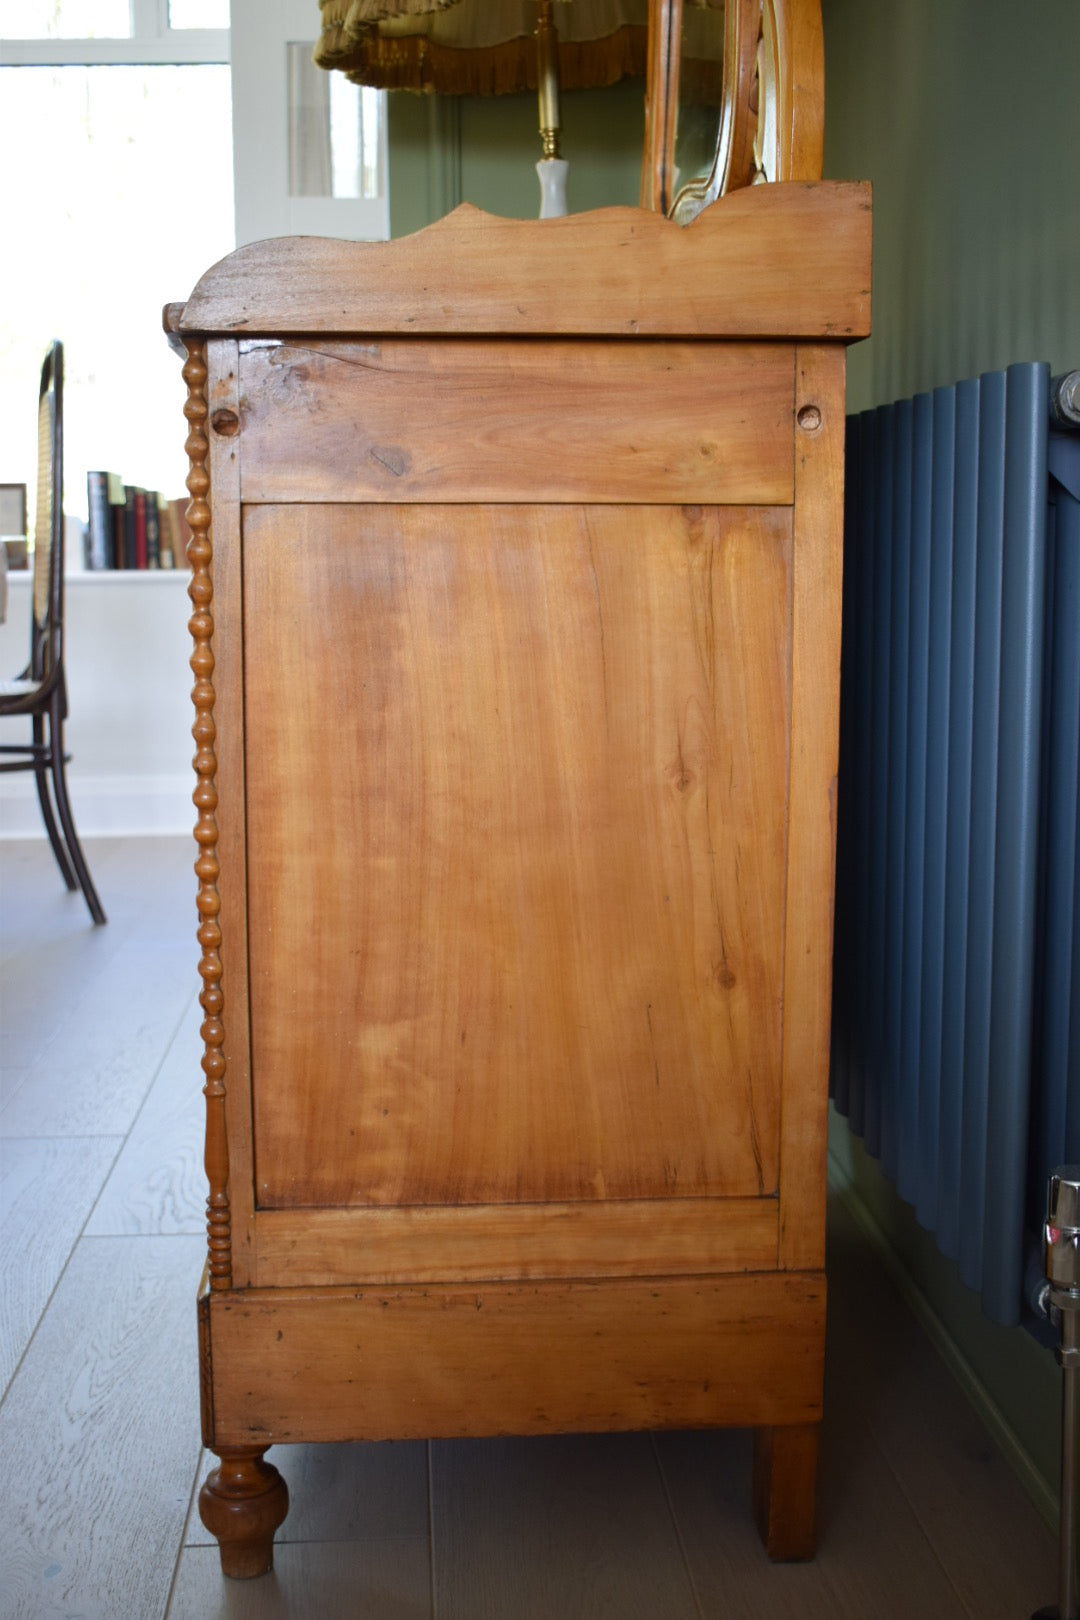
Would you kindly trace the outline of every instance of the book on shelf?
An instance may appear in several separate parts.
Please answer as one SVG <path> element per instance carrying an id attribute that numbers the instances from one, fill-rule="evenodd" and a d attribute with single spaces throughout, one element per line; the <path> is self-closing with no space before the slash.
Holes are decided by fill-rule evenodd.
<path id="1" fill-rule="evenodd" d="M 95 470 L 87 473 L 89 532 L 87 566 L 93 570 L 103 570 L 112 566 L 110 555 L 112 550 L 110 529 L 111 517 L 108 494 L 108 476 L 106 472 Z"/>
<path id="2" fill-rule="evenodd" d="M 170 566 L 187 567 L 188 549 L 191 538 L 191 530 L 187 520 L 188 498 L 176 498 L 167 502 L 172 561 Z"/>
<path id="3" fill-rule="evenodd" d="M 120 558 L 117 566 L 127 570 L 137 569 L 136 520 L 135 487 L 124 484 L 124 503 L 122 517 L 118 512 L 118 520 L 122 526 L 122 537 L 119 542 Z"/>
<path id="4" fill-rule="evenodd" d="M 161 567 L 160 529 L 157 492 L 147 491 L 145 495 L 145 532 L 147 567 L 154 569 Z"/>
<path id="5" fill-rule="evenodd" d="M 123 568 L 125 495 L 123 482 L 118 474 L 107 474 L 110 509 L 110 521 L 112 540 L 112 547 L 109 567 L 114 569 Z"/>
<path id="6" fill-rule="evenodd" d="M 92 570 L 133 570 L 166 569 L 186 565 L 186 547 L 191 534 L 186 519 L 187 498 L 171 499 L 163 493 L 124 483 L 120 475 L 103 470 L 92 470 L 87 475 L 89 521 L 86 548 L 86 566 Z"/>

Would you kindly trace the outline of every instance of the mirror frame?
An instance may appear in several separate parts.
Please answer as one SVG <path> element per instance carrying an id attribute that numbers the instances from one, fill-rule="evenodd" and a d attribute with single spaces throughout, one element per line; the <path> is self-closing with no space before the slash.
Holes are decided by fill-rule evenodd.
<path id="1" fill-rule="evenodd" d="M 718 197 L 748 184 L 793 180 L 821 180 L 823 168 L 824 122 L 824 55 L 820 0 L 728 0 L 725 10 L 725 49 L 721 113 L 716 151 L 709 175 L 677 189 L 674 158 L 684 0 L 650 0 L 645 135 L 641 205 L 687 224 Z"/>

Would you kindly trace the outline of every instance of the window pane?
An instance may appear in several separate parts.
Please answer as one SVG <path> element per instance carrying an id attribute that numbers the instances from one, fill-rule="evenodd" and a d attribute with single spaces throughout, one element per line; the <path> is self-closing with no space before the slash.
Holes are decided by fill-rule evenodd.
<path id="1" fill-rule="evenodd" d="M 287 45 L 289 120 L 289 192 L 290 196 L 347 199 L 373 199 L 379 196 L 379 92 L 351 84 L 342 73 L 322 71 L 313 61 L 313 43 L 293 41 Z"/>
<path id="2" fill-rule="evenodd" d="M 174 29 L 228 29 L 230 24 L 229 0 L 169 0 L 169 26 Z"/>
<path id="3" fill-rule="evenodd" d="M 4 0 L 0 9 L 0 36 L 16 39 L 67 38 L 131 38 L 131 13 L 130 0 Z"/>
<path id="4" fill-rule="evenodd" d="M 164 303 L 186 299 L 199 275 L 234 246 L 229 67 L 227 65 L 0 68 L 0 150 L 20 153 L 20 162 L 0 164 L 0 215 L 5 221 L 5 246 L 0 262 L 0 481 L 34 484 L 36 392 L 41 360 L 53 336 L 65 344 L 65 505 L 68 512 L 86 517 L 86 471 L 99 468 L 118 472 L 126 482 L 178 496 L 184 493 L 184 390 L 178 358 L 168 347 L 160 323 Z"/>

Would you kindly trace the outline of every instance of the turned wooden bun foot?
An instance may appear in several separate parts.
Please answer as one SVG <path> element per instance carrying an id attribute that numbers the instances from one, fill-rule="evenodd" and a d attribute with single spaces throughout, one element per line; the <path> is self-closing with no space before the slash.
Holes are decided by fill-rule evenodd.
<path id="1" fill-rule="evenodd" d="M 220 1453 L 220 1465 L 210 1473 L 200 1492 L 199 1506 L 202 1523 L 218 1540 L 223 1573 L 232 1578 L 249 1579 L 271 1571 L 273 1564 L 273 1541 L 276 1530 L 285 1519 L 289 1505 L 288 1492 L 284 1479 L 273 1465 L 265 1462 L 263 1448 L 237 1448 Z"/>

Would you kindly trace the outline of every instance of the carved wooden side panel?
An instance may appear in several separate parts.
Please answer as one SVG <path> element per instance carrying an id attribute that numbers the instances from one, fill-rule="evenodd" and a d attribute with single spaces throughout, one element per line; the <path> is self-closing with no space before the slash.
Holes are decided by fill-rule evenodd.
<path id="1" fill-rule="evenodd" d="M 189 591 L 194 610 L 188 624 L 195 643 L 190 663 L 196 681 L 192 693 L 196 714 L 192 732 L 196 747 L 194 762 L 197 778 L 193 800 L 198 812 L 195 834 L 199 852 L 194 868 L 199 881 L 198 897 L 201 990 L 204 1086 L 207 1109 L 205 1166 L 209 1187 L 207 1207 L 209 1280 L 212 1291 L 231 1288 L 232 1274 L 225 1075 L 222 978 L 219 879 L 214 698 L 212 544 L 209 490 L 206 377 L 207 373 L 205 343 L 187 341 L 188 358 L 182 373 L 189 389 L 184 411 L 190 426 L 185 448 L 191 465 L 186 484 L 192 498 L 187 513 L 192 536 L 188 551 L 193 573 Z"/>

